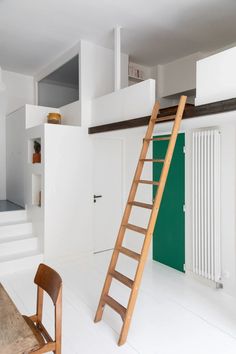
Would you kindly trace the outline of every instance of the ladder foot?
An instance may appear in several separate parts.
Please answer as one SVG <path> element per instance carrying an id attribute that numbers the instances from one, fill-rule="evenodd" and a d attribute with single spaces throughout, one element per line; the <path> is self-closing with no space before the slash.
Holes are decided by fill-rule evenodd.
<path id="1" fill-rule="evenodd" d="M 96 323 L 100 321 L 101 321 L 103 313 L 103 311 L 104 307 L 100 306 L 99 306 L 96 313 L 94 320 L 94 323 Z"/>
<path id="2" fill-rule="evenodd" d="M 121 332 L 121 334 L 118 341 L 118 346 L 121 346 L 125 344 L 127 337 L 128 336 L 124 336 Z"/>
<path id="3" fill-rule="evenodd" d="M 95 316 L 94 321 L 94 323 L 97 323 L 101 321 L 101 318 L 97 318 L 97 316 Z"/>

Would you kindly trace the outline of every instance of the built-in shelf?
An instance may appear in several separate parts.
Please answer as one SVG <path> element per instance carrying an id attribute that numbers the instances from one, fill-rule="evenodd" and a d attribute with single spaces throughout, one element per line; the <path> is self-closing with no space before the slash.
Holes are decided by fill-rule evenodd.
<path id="1" fill-rule="evenodd" d="M 34 163 L 30 163 L 29 162 L 28 167 L 29 172 L 36 174 L 37 174 L 41 175 L 42 173 L 42 169 L 43 167 L 41 163 L 37 163 L 33 164 Z"/>
<path id="2" fill-rule="evenodd" d="M 39 138 L 33 138 L 28 140 L 28 163 L 33 164 L 33 156 L 35 152 L 34 146 L 35 142 L 39 143 L 41 147 L 41 138 L 37 137 Z M 42 163 L 40 162 L 35 162 L 34 165 L 39 165 Z M 40 155 L 41 157 L 41 152 Z"/>
<path id="3" fill-rule="evenodd" d="M 41 207 L 42 201 L 42 181 L 41 175 L 37 174 L 32 174 L 32 205 L 34 206 Z"/>

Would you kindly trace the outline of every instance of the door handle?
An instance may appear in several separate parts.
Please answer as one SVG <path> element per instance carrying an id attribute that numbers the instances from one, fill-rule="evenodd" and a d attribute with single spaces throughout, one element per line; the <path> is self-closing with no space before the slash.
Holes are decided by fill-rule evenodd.
<path id="1" fill-rule="evenodd" d="M 94 203 L 96 203 L 96 199 L 99 198 L 103 197 L 101 196 L 103 195 L 95 195 L 93 197 L 94 199 Z"/>

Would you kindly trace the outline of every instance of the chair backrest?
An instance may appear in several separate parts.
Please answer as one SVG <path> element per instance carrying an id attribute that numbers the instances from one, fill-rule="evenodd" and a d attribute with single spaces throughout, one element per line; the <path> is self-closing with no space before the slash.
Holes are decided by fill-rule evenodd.
<path id="1" fill-rule="evenodd" d="M 51 298 L 55 306 L 62 286 L 62 280 L 59 274 L 54 270 L 48 266 L 44 264 L 40 264 L 36 273 L 34 281 L 36 285 L 37 285 L 45 291 L 46 291 Z"/>

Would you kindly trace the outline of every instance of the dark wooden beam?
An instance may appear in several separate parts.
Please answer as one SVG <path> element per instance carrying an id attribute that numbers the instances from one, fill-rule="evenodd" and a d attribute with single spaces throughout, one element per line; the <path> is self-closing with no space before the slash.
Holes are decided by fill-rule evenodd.
<path id="1" fill-rule="evenodd" d="M 187 104 L 184 112 L 183 119 L 198 117 L 226 112 L 236 110 L 236 98 L 225 100 L 199 106 L 195 106 L 190 104 Z M 150 116 L 138 118 L 112 123 L 110 123 L 103 125 L 95 126 L 88 128 L 88 133 L 91 134 L 106 132 L 117 130 L 133 128 L 144 126 L 148 124 Z M 172 107 L 168 107 L 160 110 L 158 117 L 157 123 L 161 123 L 170 121 L 174 120 L 175 114 L 177 109 L 177 106 Z"/>

